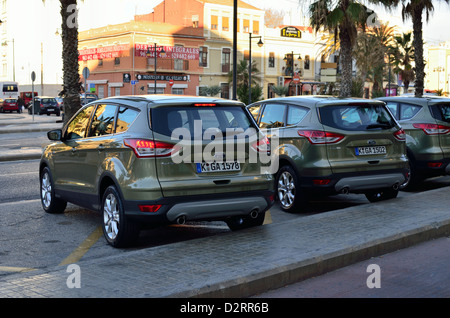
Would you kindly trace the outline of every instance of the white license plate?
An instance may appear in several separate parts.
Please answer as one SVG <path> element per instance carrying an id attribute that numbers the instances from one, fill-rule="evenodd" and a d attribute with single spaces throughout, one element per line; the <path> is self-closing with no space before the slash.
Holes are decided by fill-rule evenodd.
<path id="1" fill-rule="evenodd" d="M 386 147 L 384 146 L 375 146 L 371 147 L 357 147 L 355 148 L 355 152 L 357 156 L 367 155 L 371 155 L 386 154 Z"/>
<path id="2" fill-rule="evenodd" d="M 240 171 L 240 162 L 236 161 L 232 162 L 217 162 L 205 163 L 207 162 L 201 163 L 196 163 L 197 173 L 210 172 L 217 172 L 236 171 Z"/>
<path id="3" fill-rule="evenodd" d="M 55 110 L 53 109 L 47 109 L 48 112 L 53 112 Z"/>

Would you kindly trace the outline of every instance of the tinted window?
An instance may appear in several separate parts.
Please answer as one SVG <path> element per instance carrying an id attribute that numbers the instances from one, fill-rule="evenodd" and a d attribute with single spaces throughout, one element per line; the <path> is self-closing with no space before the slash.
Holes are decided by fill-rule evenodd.
<path id="1" fill-rule="evenodd" d="M 380 105 L 371 105 L 368 104 L 364 105 L 349 105 L 329 106 L 321 107 L 320 112 L 322 124 L 332 127 L 344 130 L 352 130 L 356 131 L 360 130 L 379 129 L 388 129 L 395 126 L 395 122 L 387 109 Z"/>
<path id="2" fill-rule="evenodd" d="M 441 104 L 439 105 L 435 105 L 431 106 L 432 114 L 432 116 L 436 119 L 441 121 L 450 122 L 450 104 Z"/>
<path id="3" fill-rule="evenodd" d="M 91 123 L 91 126 L 89 136 L 101 136 L 113 133 L 114 129 L 114 120 L 117 107 L 113 105 L 107 105 L 101 104 L 103 105 L 98 105 Z"/>
<path id="4" fill-rule="evenodd" d="M 274 104 L 266 104 L 263 111 L 262 116 L 260 120 L 260 127 L 263 128 L 275 128 L 284 127 L 285 123 L 285 117 L 286 105 Z"/>
<path id="5" fill-rule="evenodd" d="M 69 124 L 66 133 L 66 139 L 75 139 L 84 138 L 86 134 L 87 125 L 88 125 L 90 118 L 92 112 L 94 108 L 94 106 L 90 106 L 80 111 L 77 115 Z"/>
<path id="6" fill-rule="evenodd" d="M 288 109 L 287 125 L 294 125 L 299 123 L 305 117 L 309 110 L 309 109 L 301 107 L 291 105 Z"/>
<path id="7" fill-rule="evenodd" d="M 139 112 L 136 110 L 129 108 L 121 106 L 119 109 L 117 122 L 116 127 L 116 131 L 117 133 L 126 131 L 135 119 L 137 116 Z"/>
<path id="8" fill-rule="evenodd" d="M 160 107 L 152 109 L 151 114 L 153 131 L 167 136 L 171 136 L 173 131 L 177 128 L 186 128 L 194 138 L 194 125 L 201 123 L 196 121 L 201 121 L 202 129 L 202 133 L 208 129 L 219 129 L 225 137 L 228 129 L 243 129 L 244 131 L 251 127 L 250 119 L 242 107 L 226 107 L 217 106 L 213 107 Z"/>
<path id="9" fill-rule="evenodd" d="M 405 120 L 409 119 L 413 117 L 418 113 L 421 108 L 420 106 L 408 104 L 400 104 L 400 120 Z"/>
<path id="10" fill-rule="evenodd" d="M 397 120 L 398 118 L 399 120 L 398 109 L 398 105 L 397 103 L 387 102 L 387 104 L 386 105 L 391 112 Z"/>

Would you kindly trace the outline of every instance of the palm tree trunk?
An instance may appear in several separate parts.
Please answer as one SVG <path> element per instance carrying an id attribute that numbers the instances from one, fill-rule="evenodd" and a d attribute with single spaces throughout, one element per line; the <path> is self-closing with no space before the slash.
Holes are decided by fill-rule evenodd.
<path id="1" fill-rule="evenodd" d="M 77 5 L 77 0 L 60 0 L 61 6 L 61 11 L 62 23 L 61 27 L 62 31 L 62 49 L 63 71 L 63 80 L 64 86 L 63 90 L 64 96 L 64 125 L 74 115 L 81 106 L 80 95 L 81 83 L 79 73 L 78 50 L 78 30 L 76 25 L 74 25 L 72 20 L 74 12 L 70 10 L 69 6 Z"/>
<path id="2" fill-rule="evenodd" d="M 423 59 L 423 49 L 422 26 L 422 16 L 423 6 L 416 6 L 412 12 L 413 32 L 413 42 L 415 58 L 415 96 L 420 98 L 423 94 L 424 86 L 424 79 L 425 75 L 424 70 L 425 67 Z"/>
<path id="3" fill-rule="evenodd" d="M 351 97 L 352 77 L 352 45 L 350 35 L 348 31 L 345 27 L 340 27 L 340 43 L 341 41 L 340 63 L 342 68 L 341 79 L 341 84 L 339 96 L 342 97 Z"/>

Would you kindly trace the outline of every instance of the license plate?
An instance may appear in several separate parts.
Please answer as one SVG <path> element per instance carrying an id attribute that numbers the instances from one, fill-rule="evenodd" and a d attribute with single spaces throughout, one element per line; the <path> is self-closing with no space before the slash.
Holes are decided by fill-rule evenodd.
<path id="1" fill-rule="evenodd" d="M 55 109 L 50 109 L 50 108 L 46 110 L 49 112 L 53 112 L 54 110 Z"/>
<path id="2" fill-rule="evenodd" d="M 357 147 L 355 148 L 355 152 L 357 156 L 367 155 L 371 155 L 386 154 L 386 147 L 384 146 L 376 146 L 372 147 Z"/>
<path id="3" fill-rule="evenodd" d="M 236 171 L 240 171 L 240 162 L 236 161 L 232 162 L 217 162 L 205 163 L 207 162 L 201 163 L 196 163 L 197 173 L 212 172 L 217 172 Z"/>

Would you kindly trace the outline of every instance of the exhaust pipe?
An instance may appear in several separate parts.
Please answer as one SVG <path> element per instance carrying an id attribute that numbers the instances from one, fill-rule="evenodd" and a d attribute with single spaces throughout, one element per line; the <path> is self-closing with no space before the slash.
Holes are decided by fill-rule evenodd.
<path id="1" fill-rule="evenodd" d="M 392 188 L 394 189 L 392 190 L 397 190 L 395 191 L 399 190 L 399 184 L 397 183 L 395 184 L 394 184 Z"/>
<path id="2" fill-rule="evenodd" d="M 347 187 L 343 187 L 345 188 L 342 188 L 340 192 L 343 194 L 348 194 L 349 192 L 349 188 Z"/>
<path id="3" fill-rule="evenodd" d="M 254 211 L 253 209 L 250 213 L 250 217 L 254 219 L 258 217 L 259 212 L 256 208 Z"/>
<path id="4" fill-rule="evenodd" d="M 184 215 L 179 216 L 176 220 L 176 223 L 180 225 L 182 225 L 186 223 L 186 216 Z"/>

